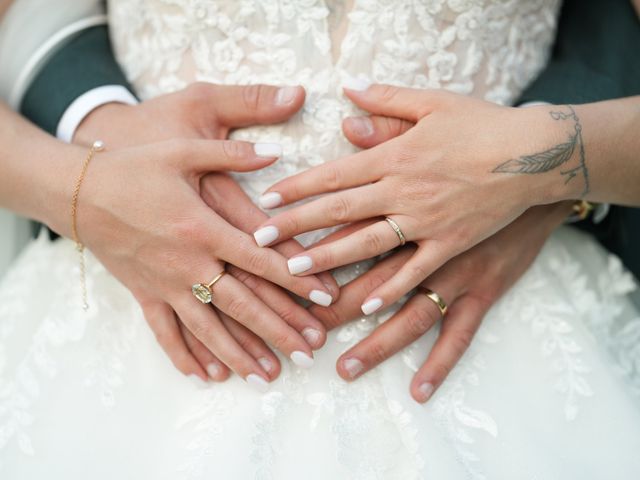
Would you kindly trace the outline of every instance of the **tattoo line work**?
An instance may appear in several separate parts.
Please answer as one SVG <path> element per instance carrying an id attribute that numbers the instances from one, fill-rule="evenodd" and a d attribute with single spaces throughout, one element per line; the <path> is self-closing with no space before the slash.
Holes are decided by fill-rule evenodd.
<path id="1" fill-rule="evenodd" d="M 581 172 L 584 180 L 584 186 L 582 198 L 590 192 L 589 173 L 585 161 L 585 153 L 580 120 L 572 106 L 568 105 L 570 113 L 566 113 L 559 111 L 550 111 L 549 114 L 554 121 L 573 120 L 575 132 L 569 136 L 568 140 L 544 151 L 529 155 L 525 155 L 518 158 L 509 160 L 497 166 L 492 172 L 497 173 L 530 174 L 544 173 L 556 169 L 570 160 L 577 146 L 579 153 L 579 165 L 568 170 L 560 171 L 561 175 L 566 177 L 565 185 Z"/>

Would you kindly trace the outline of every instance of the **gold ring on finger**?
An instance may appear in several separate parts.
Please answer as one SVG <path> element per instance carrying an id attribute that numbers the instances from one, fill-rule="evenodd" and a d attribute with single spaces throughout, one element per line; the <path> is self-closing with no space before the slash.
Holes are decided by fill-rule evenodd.
<path id="1" fill-rule="evenodd" d="M 204 304 L 212 303 L 213 299 L 213 295 L 212 290 L 213 286 L 226 274 L 226 270 L 222 270 L 219 274 L 214 277 L 208 284 L 197 283 L 192 286 L 192 292 L 195 297 Z"/>
<path id="2" fill-rule="evenodd" d="M 404 246 L 406 243 L 406 238 L 398 224 L 392 219 L 389 217 L 385 217 L 385 221 L 389 224 L 394 231 L 398 237 L 400 241 L 400 246 Z"/>
<path id="3" fill-rule="evenodd" d="M 423 294 L 433 302 L 438 308 L 443 318 L 447 315 L 448 307 L 446 303 L 439 294 L 425 287 L 418 287 L 418 292 Z"/>

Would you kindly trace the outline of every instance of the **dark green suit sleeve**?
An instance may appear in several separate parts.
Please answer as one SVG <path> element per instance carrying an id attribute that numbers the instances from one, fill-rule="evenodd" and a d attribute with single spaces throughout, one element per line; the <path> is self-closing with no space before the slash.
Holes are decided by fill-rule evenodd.
<path id="1" fill-rule="evenodd" d="M 54 135 L 60 119 L 71 103 L 81 95 L 97 87 L 108 85 L 122 85 L 132 90 L 114 57 L 109 39 L 107 26 L 99 26 L 82 31 L 56 52 L 40 71 L 30 86 L 21 104 L 21 113 L 43 129 Z"/>
<path id="2" fill-rule="evenodd" d="M 556 104 L 583 103 L 630 96 L 640 94 L 640 21 L 629 0 L 565 0 L 559 21 L 557 37 L 551 60 L 546 68 L 524 93 L 518 103 L 530 101 L 543 101 Z M 610 213 L 601 224 L 594 225 L 590 222 L 580 222 L 579 227 L 595 235 L 604 246 L 619 256 L 636 277 L 640 279 L 640 209 L 612 207 Z"/>

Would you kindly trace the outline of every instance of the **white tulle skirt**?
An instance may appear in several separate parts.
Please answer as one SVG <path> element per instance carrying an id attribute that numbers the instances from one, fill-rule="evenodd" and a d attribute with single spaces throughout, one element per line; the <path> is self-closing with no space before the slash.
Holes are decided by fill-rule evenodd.
<path id="1" fill-rule="evenodd" d="M 533 266 L 515 287 L 491 310 L 467 354 L 429 404 L 422 406 L 410 399 L 408 386 L 414 370 L 422 362 L 435 338 L 436 331 L 351 385 L 340 380 L 333 367 L 339 354 L 362 338 L 384 318 L 360 320 L 331 333 L 327 346 L 316 354 L 316 364 L 312 371 L 300 371 L 283 359 L 283 373 L 266 394 L 257 394 L 236 377 L 222 384 L 195 385 L 175 370 L 156 342 L 132 296 L 90 255 L 88 261 L 89 313 L 80 309 L 76 251 L 68 240 L 53 242 L 42 236 L 28 247 L 0 284 L 0 479 L 15 479 L 333 479 L 633 479 L 640 478 L 640 316 L 626 297 L 634 283 L 618 262 L 585 235 L 563 228 L 551 238 Z"/>

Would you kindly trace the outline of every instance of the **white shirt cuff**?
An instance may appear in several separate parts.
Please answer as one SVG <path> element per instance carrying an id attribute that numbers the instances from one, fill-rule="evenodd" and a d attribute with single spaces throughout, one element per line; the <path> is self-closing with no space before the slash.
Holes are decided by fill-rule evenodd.
<path id="1" fill-rule="evenodd" d="M 118 85 L 107 85 L 92 89 L 79 97 L 71 103 L 62 116 L 57 126 L 56 135 L 60 140 L 71 143 L 76 130 L 89 113 L 101 106 L 110 103 L 121 103 L 129 105 L 135 105 L 139 103 L 135 97 L 129 90 L 122 86 Z"/>

